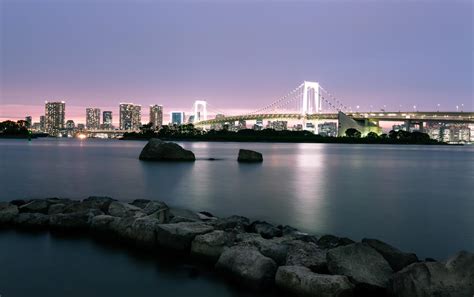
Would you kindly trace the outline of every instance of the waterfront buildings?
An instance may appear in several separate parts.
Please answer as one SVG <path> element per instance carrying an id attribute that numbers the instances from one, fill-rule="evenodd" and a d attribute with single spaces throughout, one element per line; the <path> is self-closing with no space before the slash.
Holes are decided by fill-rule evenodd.
<path id="1" fill-rule="evenodd" d="M 48 133 L 53 136 L 60 136 L 60 129 L 64 129 L 65 121 L 65 101 L 57 102 L 51 102 L 45 101 L 45 117 L 44 130 Z"/>
<path id="2" fill-rule="evenodd" d="M 335 122 L 324 122 L 326 123 L 318 124 L 318 131 L 320 135 L 324 136 L 337 137 L 337 123 Z"/>
<path id="3" fill-rule="evenodd" d="M 150 105 L 150 118 L 149 122 L 153 123 L 152 124 L 152 128 L 156 130 L 158 130 L 162 127 L 163 121 L 163 106 L 161 105 Z"/>
<path id="4" fill-rule="evenodd" d="M 75 122 L 72 120 L 67 120 L 66 123 L 66 128 L 67 130 L 71 130 L 75 129 Z"/>
<path id="5" fill-rule="evenodd" d="M 46 123 L 45 116 L 43 115 L 41 116 L 40 117 L 40 126 L 39 124 L 40 128 L 39 128 L 41 131 L 45 131 L 45 121 Z"/>
<path id="6" fill-rule="evenodd" d="M 170 123 L 174 125 L 180 125 L 185 123 L 185 113 L 181 111 L 174 111 L 170 112 Z"/>
<path id="7" fill-rule="evenodd" d="M 98 108 L 86 108 L 86 128 L 89 130 L 98 130 L 100 127 L 100 109 Z"/>
<path id="8" fill-rule="evenodd" d="M 141 105 L 137 105 L 132 103 L 120 103 L 119 122 L 120 130 L 131 130 L 138 131 L 141 125 Z"/>
<path id="9" fill-rule="evenodd" d="M 287 126 L 288 122 L 286 121 L 268 121 L 267 124 L 266 128 L 273 129 L 277 131 L 280 131 L 287 130 Z"/>
<path id="10" fill-rule="evenodd" d="M 102 128 L 108 130 L 113 128 L 112 121 L 112 111 L 103 111 L 103 117 Z"/>

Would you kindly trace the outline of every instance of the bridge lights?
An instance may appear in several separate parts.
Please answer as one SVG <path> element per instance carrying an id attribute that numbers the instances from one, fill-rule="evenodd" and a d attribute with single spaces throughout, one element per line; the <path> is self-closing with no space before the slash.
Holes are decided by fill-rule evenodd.
<path id="1" fill-rule="evenodd" d="M 459 112 L 459 107 L 460 106 L 456 105 L 456 111 Z"/>

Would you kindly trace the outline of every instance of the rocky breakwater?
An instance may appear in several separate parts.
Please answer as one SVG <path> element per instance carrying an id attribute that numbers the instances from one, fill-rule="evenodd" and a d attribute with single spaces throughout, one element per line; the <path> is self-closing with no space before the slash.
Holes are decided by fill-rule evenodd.
<path id="1" fill-rule="evenodd" d="M 301 232 L 289 226 L 277 226 L 261 221 L 252 222 L 247 218 L 239 216 L 220 218 L 205 212 L 198 212 L 170 207 L 163 202 L 140 199 L 128 202 L 118 201 L 108 197 L 90 197 L 81 201 L 54 198 L 0 202 L 0 227 L 51 230 L 72 233 L 78 231 L 149 250 L 161 250 L 190 256 L 212 265 L 227 279 L 249 287 L 264 290 L 273 288 L 285 292 L 285 296 L 396 296 L 405 297 L 432 296 L 471 297 L 474 293 L 474 253 L 460 252 L 446 261 L 420 261 L 415 254 L 403 252 L 381 241 L 374 239 L 365 239 L 359 242 L 330 235 L 318 237 Z"/>

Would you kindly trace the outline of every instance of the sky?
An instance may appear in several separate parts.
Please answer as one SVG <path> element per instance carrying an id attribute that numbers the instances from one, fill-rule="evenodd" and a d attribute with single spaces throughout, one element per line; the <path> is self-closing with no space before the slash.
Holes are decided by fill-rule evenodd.
<path id="1" fill-rule="evenodd" d="M 348 106 L 360 105 L 360 110 L 378 109 L 395 110 L 412 110 L 414 105 L 420 110 L 440 110 L 456 110 L 456 105 L 472 112 L 474 91 L 473 0 L 420 1 L 413 0 L 361 1 L 189 1 L 33 0 L 0 0 L 0 120 L 22 118 L 30 114 L 36 122 L 44 111 L 44 101 L 66 101 L 66 118 L 84 123 L 86 106 L 114 111 L 114 122 L 118 121 L 118 104 L 125 101 L 143 105 L 143 121 L 148 119 L 148 104 L 162 104 L 166 113 L 172 110 L 191 111 L 194 99 L 207 100 L 211 113 L 220 111 L 230 115 L 253 111 L 268 104 L 285 95 L 304 81 L 316 81 Z"/>

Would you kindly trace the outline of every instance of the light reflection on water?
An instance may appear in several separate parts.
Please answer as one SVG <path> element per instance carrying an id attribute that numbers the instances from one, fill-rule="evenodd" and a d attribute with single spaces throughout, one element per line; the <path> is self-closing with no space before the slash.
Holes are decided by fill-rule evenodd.
<path id="1" fill-rule="evenodd" d="M 106 195 L 119 199 L 149 198 L 162 200 L 171 205 L 212 212 L 221 216 L 237 214 L 281 224 L 288 224 L 309 232 L 338 234 L 356 239 L 376 236 L 404 249 L 414 251 L 422 256 L 445 257 L 460 249 L 474 250 L 474 146 L 411 146 L 320 144 L 182 142 L 183 146 L 194 151 L 199 160 L 194 163 L 149 163 L 139 161 L 137 157 L 145 143 L 132 141 L 53 139 L 36 139 L 30 142 L 19 140 L 0 140 L 0 189 L 0 200 L 52 196 L 83 198 L 92 195 Z M 263 164 L 238 164 L 236 159 L 239 148 L 256 149 L 264 154 Z M 203 159 L 210 157 L 218 158 L 217 162 Z"/>

